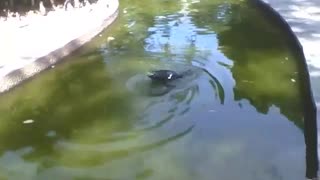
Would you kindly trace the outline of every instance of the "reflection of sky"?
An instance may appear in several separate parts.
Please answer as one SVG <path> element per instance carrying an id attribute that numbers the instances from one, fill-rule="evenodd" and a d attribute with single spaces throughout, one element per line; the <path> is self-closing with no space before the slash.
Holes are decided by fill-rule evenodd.
<path id="1" fill-rule="evenodd" d="M 145 50 L 151 52 L 163 52 L 163 48 L 167 43 L 170 47 L 171 54 L 178 54 L 182 55 L 191 45 L 195 46 L 198 52 L 199 53 L 204 51 L 208 51 L 212 53 L 212 49 L 217 49 L 218 44 L 217 43 L 216 35 L 212 32 L 208 32 L 201 36 L 197 36 L 197 32 L 203 32 L 203 29 L 199 29 L 193 25 L 189 17 L 179 15 L 174 16 L 155 18 L 156 23 L 155 27 L 150 27 L 147 31 L 153 35 L 148 37 L 145 41 L 147 44 Z M 207 41 L 209 39 L 212 41 Z"/>
<path id="2" fill-rule="evenodd" d="M 23 148 L 23 149 L 16 151 L 9 151 L 3 154 L 0 158 L 0 179 L 4 178 L 5 179 L 4 177 L 10 177 L 10 179 L 17 179 L 32 180 L 36 177 L 38 165 L 37 163 L 29 162 L 24 160 L 22 156 L 32 149 L 33 148 Z"/>
<path id="3" fill-rule="evenodd" d="M 93 153 L 87 153 L 88 157 L 96 152 L 107 154 L 111 150 L 127 149 L 129 145 L 133 147 L 147 145 L 178 134 L 195 125 L 191 132 L 176 140 L 144 152 L 129 152 L 127 156 L 86 168 L 67 167 L 60 165 L 37 172 L 35 164 L 24 161 L 21 154 L 14 152 L 5 153 L 0 158 L 0 173 L 13 177 L 12 173 L 22 173 L 26 170 L 30 177 L 38 173 L 39 179 L 64 179 L 73 177 L 92 178 L 100 178 L 131 179 L 138 174 L 149 170 L 151 179 L 174 179 L 232 180 L 237 179 L 254 180 L 258 179 L 265 180 L 278 180 L 282 179 L 299 180 L 304 179 L 305 157 L 304 140 L 301 132 L 295 125 L 279 112 L 278 108 L 272 107 L 267 115 L 258 113 L 254 107 L 246 100 L 235 102 L 233 98 L 233 88 L 235 84 L 232 74 L 228 68 L 219 64 L 219 62 L 232 66 L 232 61 L 219 51 L 218 41 L 215 33 L 197 28 L 191 21 L 186 8 L 177 15 L 161 16 L 155 18 L 155 26 L 148 29 L 150 36 L 145 39 L 145 51 L 150 54 L 168 54 L 171 59 L 188 63 L 185 59 L 190 58 L 192 64 L 206 69 L 220 82 L 224 89 L 225 98 L 223 106 L 218 97 L 214 97 L 214 88 L 209 84 L 210 76 L 202 75 L 181 90 L 191 89 L 197 86 L 198 92 L 188 105 L 185 101 L 178 102 L 169 97 L 181 91 L 170 92 L 166 96 L 156 99 L 156 104 L 147 110 L 145 116 L 135 124 L 134 130 L 145 130 L 139 137 L 128 143 L 123 141 L 112 143 L 85 145 L 79 145 L 68 139 L 58 145 L 73 149 L 75 153 L 65 155 L 77 157 L 77 150 L 90 149 Z M 186 94 L 189 98 L 191 90 Z M 161 121 L 165 122 L 159 125 Z"/>
<path id="4" fill-rule="evenodd" d="M 146 38 L 145 52 L 154 53 L 166 53 L 166 49 L 165 46 L 169 46 L 169 53 L 171 60 L 184 61 L 185 63 L 188 57 L 192 60 L 192 64 L 206 69 L 220 81 L 227 92 L 229 98 L 233 99 L 233 92 L 232 88 L 234 85 L 234 81 L 229 69 L 219 64 L 221 63 L 232 66 L 233 62 L 225 57 L 218 49 L 218 41 L 216 35 L 212 32 L 197 28 L 191 21 L 190 17 L 178 15 L 176 16 L 171 15 L 166 17 L 156 18 L 155 26 L 149 28 L 150 36 Z M 177 24 L 177 26 L 172 26 L 172 24 Z"/>
<path id="5" fill-rule="evenodd" d="M 170 53 L 172 60 L 178 60 L 188 53 L 190 49 L 194 49 L 192 56 L 192 64 L 203 67 L 216 77 L 223 86 L 226 96 L 226 102 L 223 106 L 217 103 L 215 98 L 210 99 L 210 92 L 213 88 L 204 85 L 209 81 L 201 82 L 197 82 L 200 92 L 192 102 L 190 110 L 184 115 L 180 117 L 175 117 L 174 122 L 170 122 L 176 127 L 190 121 L 194 122 L 196 126 L 191 135 L 184 140 L 185 145 L 182 147 L 188 149 L 188 153 L 180 159 L 184 165 L 189 166 L 190 170 L 196 169 L 197 175 L 205 179 L 245 179 L 297 179 L 304 179 L 305 158 L 304 141 L 301 131 L 295 125 L 279 112 L 279 108 L 272 106 L 267 115 L 260 114 L 256 110 L 248 101 L 244 100 L 236 103 L 233 99 L 233 91 L 234 81 L 231 72 L 225 67 L 218 64 L 219 61 L 232 67 L 232 61 L 228 59 L 219 51 L 218 41 L 215 33 L 205 31 L 196 27 L 187 16 L 172 16 L 156 18 L 156 26 L 148 28 L 151 35 L 144 41 L 146 42 L 145 51 L 152 53 Z M 170 151 L 177 152 L 181 147 L 181 143 L 173 143 Z M 191 162 L 200 160 L 199 164 L 195 164 Z M 182 148 L 179 153 L 183 153 Z"/>
<path id="6" fill-rule="evenodd" d="M 278 180 L 282 179 L 299 180 L 304 179 L 305 165 L 305 146 L 302 132 L 295 125 L 279 112 L 279 108 L 272 106 L 267 114 L 261 114 L 246 100 L 235 102 L 233 92 L 235 82 L 229 69 L 219 63 L 222 63 L 232 67 L 233 63 L 219 49 L 218 39 L 215 33 L 195 26 L 188 15 L 188 8 L 183 5 L 185 9 L 179 13 L 165 16 L 157 16 L 153 27 L 148 28 L 149 35 L 145 40 L 144 50 L 150 55 L 160 55 L 160 59 L 165 61 L 169 60 L 183 62 L 204 68 L 212 74 L 220 82 L 224 89 L 225 97 L 224 105 L 220 104 L 219 99 L 213 96 L 213 89 L 207 81 L 211 78 L 203 75 L 189 85 L 198 87 L 199 91 L 188 105 L 183 102 L 177 103 L 166 96 L 161 98 L 152 108 L 148 109 L 142 123 L 137 125 L 138 129 L 145 126 L 152 127 L 169 117 L 170 119 L 159 126 L 145 133 L 144 143 L 156 141 L 175 134 L 182 131 L 191 125 L 196 125 L 190 134 L 164 146 L 150 151 L 135 155 L 130 158 L 116 161 L 118 167 L 136 167 L 136 171 L 150 168 L 154 171 L 151 179 L 163 177 L 158 179 L 219 179 L 224 180 L 239 179 L 254 180 L 258 179 L 265 180 Z M 106 169 L 112 169 L 111 165 L 105 165 Z M 219 11 L 219 16 L 223 16 L 224 11 Z"/>
<path id="7" fill-rule="evenodd" d="M 283 179 L 299 180 L 304 178 L 305 164 L 305 151 L 304 140 L 301 132 L 295 125 L 279 112 L 279 108 L 272 106 L 266 115 L 258 113 L 255 108 L 246 100 L 234 101 L 233 88 L 235 84 L 232 74 L 228 68 L 219 64 L 221 62 L 231 67 L 234 63 L 220 52 L 217 37 L 214 32 L 198 28 L 192 23 L 191 18 L 187 16 L 187 9 L 181 14 L 155 17 L 155 25 L 148 29 L 149 35 L 145 40 L 145 51 L 150 54 L 163 54 L 166 59 L 188 63 L 188 58 L 192 59 L 191 64 L 204 68 L 217 78 L 222 85 L 226 96 L 224 105 L 220 105 L 217 98 L 212 97 L 212 88 L 208 83 L 208 77 L 197 79 L 196 84 L 199 88 L 199 92 L 189 105 L 181 103 L 176 105 L 169 99 L 162 98 L 160 103 L 156 104 L 153 111 L 150 110 L 144 125 L 153 125 L 167 117 L 168 111 L 173 105 L 178 107 L 171 120 L 147 133 L 145 141 L 153 141 L 178 132 L 189 124 L 196 124 L 192 133 L 181 139 L 158 150 L 154 150 L 143 157 L 151 161 L 141 160 L 145 166 L 155 167 L 159 168 L 156 174 L 161 177 L 168 175 L 165 179 L 169 179 L 177 175 L 176 171 L 189 177 L 196 175 L 197 178 L 208 179 L 252 179 L 278 180 Z M 158 167 L 153 164 L 167 164 L 167 167 Z M 179 114 L 189 107 L 188 111 L 184 114 Z M 125 164 L 125 160 L 120 164 Z"/>

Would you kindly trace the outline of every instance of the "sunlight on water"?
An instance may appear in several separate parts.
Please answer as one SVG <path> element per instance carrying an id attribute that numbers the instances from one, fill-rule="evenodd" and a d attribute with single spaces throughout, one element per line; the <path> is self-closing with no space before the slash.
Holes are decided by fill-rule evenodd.
<path id="1" fill-rule="evenodd" d="M 22 179 L 172 179 L 231 180 L 235 179 L 252 180 L 278 180 L 282 179 L 299 180 L 304 179 L 305 169 L 305 148 L 303 136 L 303 121 L 299 76 L 297 68 L 297 59 L 277 28 L 248 4 L 238 1 L 172 1 L 122 0 L 120 15 L 116 22 L 108 29 L 64 63 L 0 97 L 0 178 Z M 155 86 L 147 76 L 147 72 L 161 69 L 169 69 L 186 75 L 172 82 Z"/>

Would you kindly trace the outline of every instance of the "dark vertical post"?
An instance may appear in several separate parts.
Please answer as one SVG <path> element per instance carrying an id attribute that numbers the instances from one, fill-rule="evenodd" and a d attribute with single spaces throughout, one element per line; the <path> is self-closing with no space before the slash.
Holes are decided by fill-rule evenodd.
<path id="1" fill-rule="evenodd" d="M 317 129 L 316 110 L 316 106 L 315 108 L 314 103 L 313 99 L 306 98 L 304 101 L 305 101 L 304 105 L 304 115 L 304 133 L 306 148 L 306 177 L 310 179 L 315 178 L 317 178 L 318 169 L 318 165 L 317 138 Z M 311 100 L 308 102 L 306 101 Z M 306 79 L 308 78 L 307 76 Z"/>
<path id="2" fill-rule="evenodd" d="M 281 15 L 266 3 L 261 0 L 249 0 L 250 3 L 259 8 L 265 13 L 265 15 L 272 19 L 275 23 L 281 27 L 287 36 L 287 39 L 289 44 L 294 50 L 295 54 L 299 59 L 298 66 L 299 64 L 300 82 L 300 91 L 303 95 L 303 102 L 302 102 L 304 126 L 304 134 L 306 149 L 306 177 L 309 179 L 317 179 L 318 169 L 319 168 L 318 161 L 318 150 L 317 146 L 318 142 L 317 137 L 317 109 L 314 100 L 311 87 L 310 78 L 307 65 L 302 46 L 299 41 L 295 34 L 292 30 L 290 26 Z"/>

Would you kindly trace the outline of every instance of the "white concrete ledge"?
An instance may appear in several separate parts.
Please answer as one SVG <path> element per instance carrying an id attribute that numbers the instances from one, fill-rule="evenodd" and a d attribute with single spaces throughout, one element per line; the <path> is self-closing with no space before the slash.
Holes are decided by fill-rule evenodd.
<path id="1" fill-rule="evenodd" d="M 104 29 L 110 25 L 117 17 L 119 4 L 118 0 L 99 0 L 96 4 L 92 5 L 88 8 L 76 9 L 68 14 L 66 15 L 67 12 L 61 12 L 61 16 L 57 13 L 40 18 L 37 19 L 38 22 L 32 23 L 22 29 L 11 27 L 14 25 L 3 23 L 0 27 L 1 29 L 7 28 L 8 30 L 4 37 L 0 37 L 0 93 L 5 92 L 18 85 L 24 81 L 50 67 L 61 60 L 89 41 Z M 12 29 L 17 29 L 17 32 L 12 32 Z"/>

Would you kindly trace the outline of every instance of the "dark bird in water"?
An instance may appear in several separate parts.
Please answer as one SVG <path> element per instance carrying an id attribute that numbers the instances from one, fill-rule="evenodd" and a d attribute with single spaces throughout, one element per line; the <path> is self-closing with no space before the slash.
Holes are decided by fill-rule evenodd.
<path id="1" fill-rule="evenodd" d="M 148 73 L 148 76 L 151 80 L 161 82 L 168 82 L 173 80 L 178 79 L 183 77 L 183 74 L 178 74 L 177 72 L 170 70 L 154 70 L 156 71 L 152 71 Z"/>

